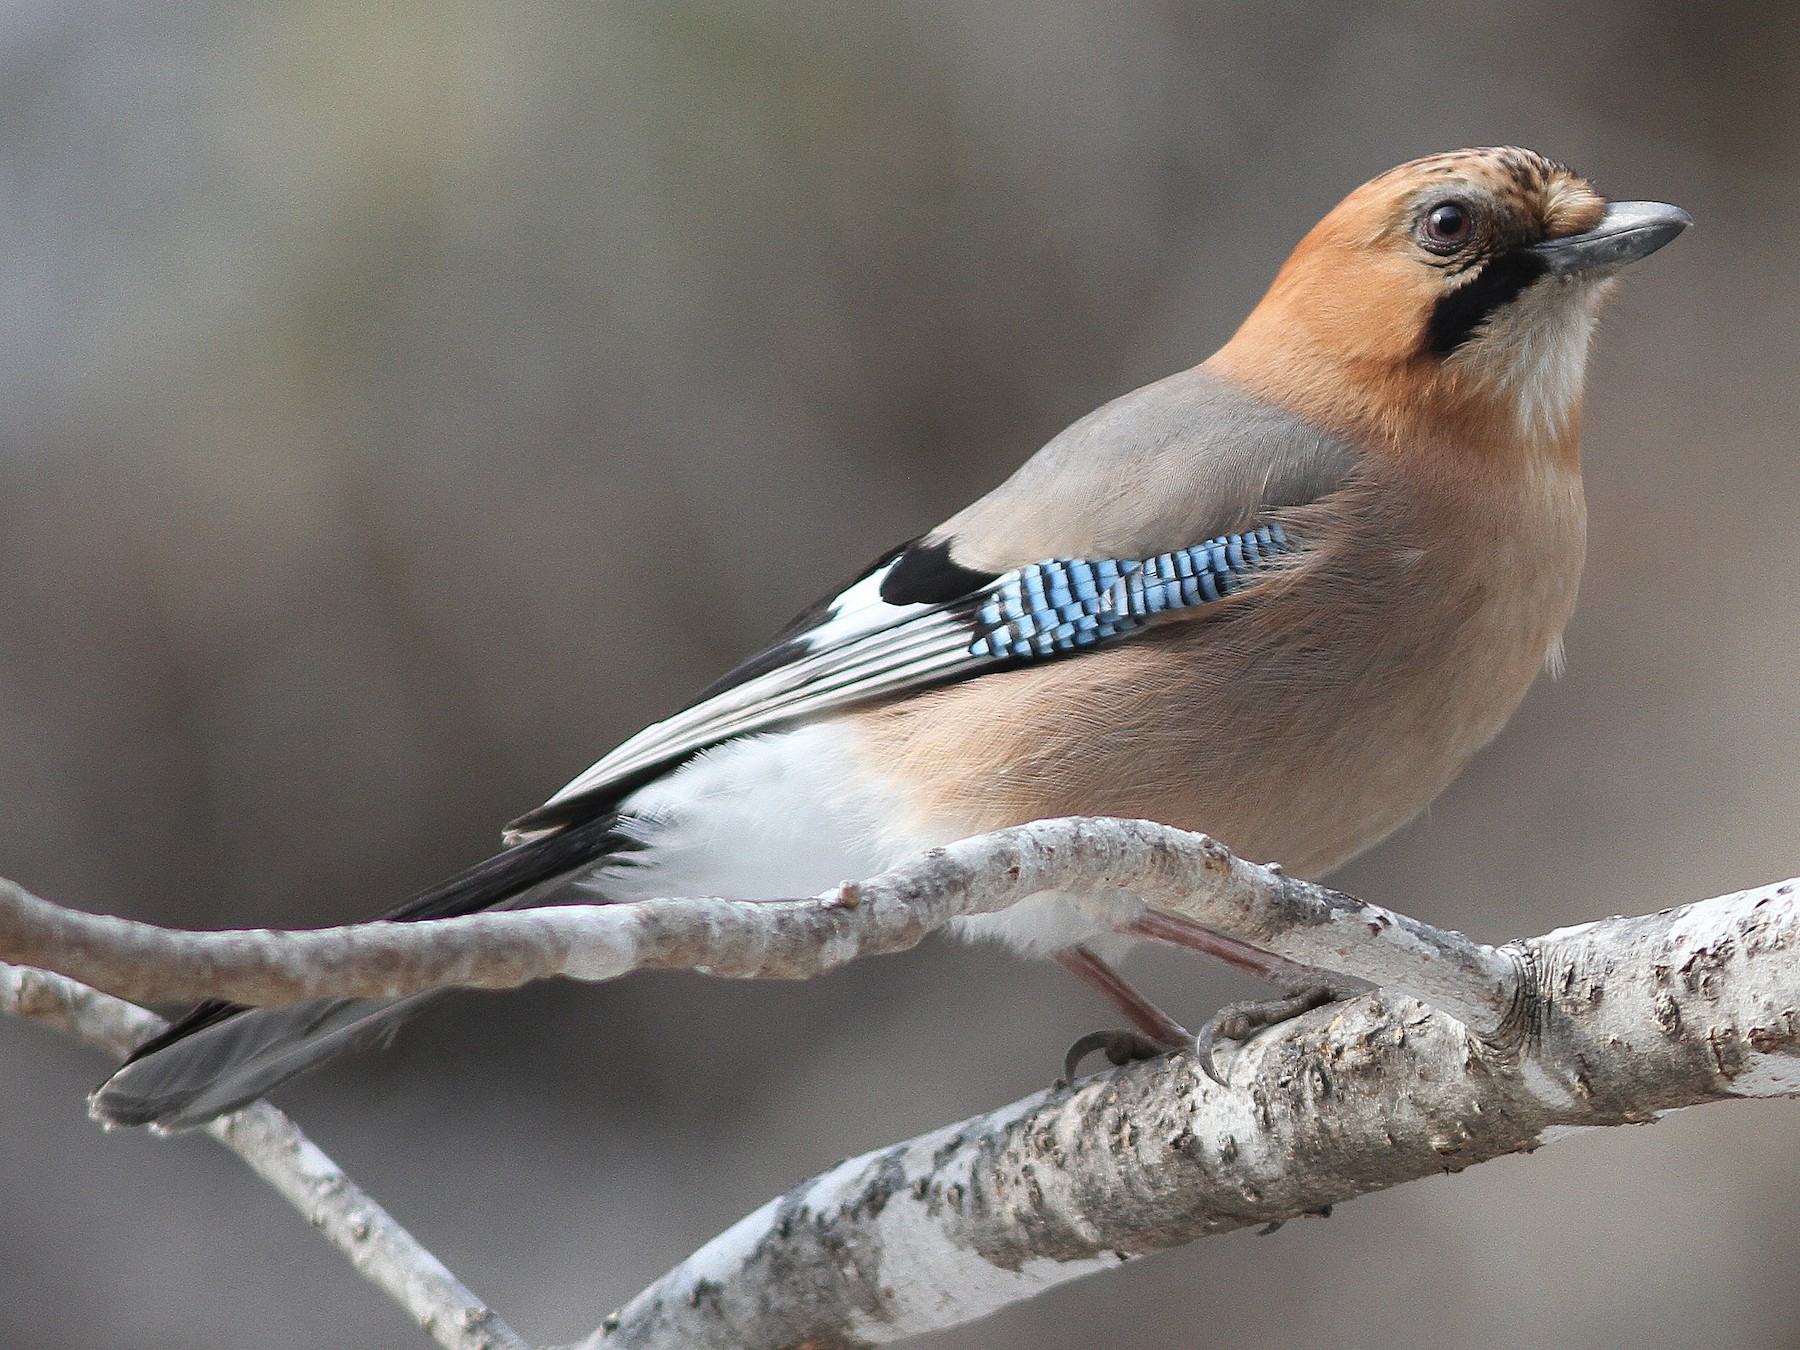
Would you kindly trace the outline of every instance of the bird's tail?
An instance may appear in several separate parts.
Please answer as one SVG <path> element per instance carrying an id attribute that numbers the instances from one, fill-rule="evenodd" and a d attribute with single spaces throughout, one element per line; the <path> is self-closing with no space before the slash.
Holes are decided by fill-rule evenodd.
<path id="1" fill-rule="evenodd" d="M 323 998 L 279 1008 L 255 1009 L 215 1000 L 202 1003 L 138 1049 L 90 1097 L 90 1114 L 106 1123 L 126 1126 L 149 1125 L 172 1132 L 192 1128 L 255 1100 L 282 1082 L 338 1055 L 384 1042 L 408 1018 L 442 994 L 428 993 L 391 999 Z M 509 849 L 414 897 L 380 918 L 410 922 L 520 906 L 549 898 L 547 892 L 571 873 L 628 846 L 615 831 L 616 818 L 609 814 L 567 826 Z"/>

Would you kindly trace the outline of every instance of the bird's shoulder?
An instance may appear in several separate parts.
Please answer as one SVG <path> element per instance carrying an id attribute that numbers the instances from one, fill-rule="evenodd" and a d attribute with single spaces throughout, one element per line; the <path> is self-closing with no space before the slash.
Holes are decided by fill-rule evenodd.
<path id="1" fill-rule="evenodd" d="M 1100 407 L 1062 431 L 999 486 L 937 527 L 914 546 L 914 553 L 940 555 L 924 573 L 935 577 L 957 566 L 969 573 L 994 575 L 1050 557 L 1145 557 L 1239 531 L 1274 510 L 1317 500 L 1338 489 L 1362 457 L 1351 442 L 1251 393 L 1203 364 L 1143 386 Z"/>

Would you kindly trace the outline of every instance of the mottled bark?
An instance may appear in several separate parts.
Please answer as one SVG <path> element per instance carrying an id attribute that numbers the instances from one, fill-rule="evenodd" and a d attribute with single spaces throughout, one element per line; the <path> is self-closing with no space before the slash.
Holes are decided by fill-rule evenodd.
<path id="1" fill-rule="evenodd" d="M 1642 918 L 1610 920 L 1520 943 L 1510 950 L 1523 974 L 1509 1018 L 1488 1038 L 1418 1001 L 1383 991 L 1320 1009 L 1259 1037 L 1232 1063 L 1228 1088 L 1211 1082 L 1188 1055 L 1123 1068 L 839 1165 L 739 1222 L 609 1319 L 585 1349 L 835 1347 L 885 1343 L 968 1321 L 1070 1279 L 1221 1231 L 1314 1215 L 1370 1191 L 1537 1147 L 1575 1128 L 1646 1122 L 1667 1111 L 1719 1099 L 1800 1094 L 1800 964 L 1794 960 L 1800 913 L 1789 883 Z"/>
<path id="2" fill-rule="evenodd" d="M 0 943 L 162 994 L 263 994 L 265 1002 L 328 993 L 394 993 L 463 982 L 491 987 L 557 973 L 598 980 L 656 964 L 745 977 L 804 977 L 869 953 L 904 948 L 956 915 L 996 910 L 1038 891 L 1123 891 L 1307 965 L 1382 986 L 1262 1033 L 1229 1063 L 1223 1087 L 1182 1054 L 1120 1069 L 839 1165 L 747 1217 L 613 1315 L 583 1347 L 838 1347 L 888 1342 L 974 1319 L 1069 1279 L 1215 1232 L 1315 1215 L 1364 1192 L 1539 1146 L 1572 1129 L 1649 1121 L 1668 1110 L 1731 1097 L 1800 1096 L 1800 904 L 1789 882 L 1635 919 L 1610 919 L 1496 949 L 1235 858 L 1210 840 L 1134 821 L 1052 821 L 961 843 L 816 900 L 760 904 L 685 899 L 297 934 L 181 934 L 58 910 L 15 890 L 0 899 Z M 262 1103 L 209 1128 L 289 1197 L 445 1346 L 518 1348 L 521 1342 L 273 1109 Z M 0 965 L 0 1006 L 62 1027 L 120 1053 L 161 1024 L 152 1015 L 56 975 Z"/>

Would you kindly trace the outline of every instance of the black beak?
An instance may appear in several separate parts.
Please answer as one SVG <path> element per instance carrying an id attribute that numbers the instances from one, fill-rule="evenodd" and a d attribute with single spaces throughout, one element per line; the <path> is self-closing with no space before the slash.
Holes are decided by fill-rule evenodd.
<path id="1" fill-rule="evenodd" d="M 1597 226 L 1583 233 L 1544 241 L 1525 250 L 1543 260 L 1548 275 L 1567 275 L 1597 269 L 1623 266 L 1651 254 L 1675 238 L 1693 222 L 1691 216 L 1679 207 L 1659 202 L 1629 201 L 1612 203 Z"/>

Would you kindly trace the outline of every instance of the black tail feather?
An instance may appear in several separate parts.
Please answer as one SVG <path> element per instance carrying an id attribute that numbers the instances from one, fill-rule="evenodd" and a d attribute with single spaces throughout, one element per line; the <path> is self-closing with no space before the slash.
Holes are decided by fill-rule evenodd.
<path id="1" fill-rule="evenodd" d="M 395 999 L 319 999 L 283 1008 L 255 1009 L 217 999 L 203 1002 L 137 1049 L 90 1098 L 90 1112 L 97 1118 L 118 1125 L 153 1125 L 172 1130 L 191 1128 L 256 1099 L 280 1083 L 324 1061 L 389 1038 L 400 1023 L 440 995 L 427 994 Z M 506 850 L 417 895 L 378 918 L 407 923 L 514 907 L 533 899 L 535 890 L 630 846 L 616 831 L 616 815 L 606 813 Z"/>

